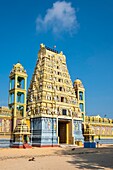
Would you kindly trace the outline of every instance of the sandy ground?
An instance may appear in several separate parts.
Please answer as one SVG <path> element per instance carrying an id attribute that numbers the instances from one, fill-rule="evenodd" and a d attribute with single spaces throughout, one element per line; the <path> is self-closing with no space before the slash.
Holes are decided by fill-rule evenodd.
<path id="1" fill-rule="evenodd" d="M 82 170 L 89 169 L 89 170 L 94 169 L 99 170 L 104 169 L 109 170 L 113 169 L 113 145 L 108 145 L 110 146 L 101 146 L 98 148 L 93 149 L 89 148 L 88 149 L 84 148 L 76 147 L 72 146 L 68 147 L 67 146 L 52 148 L 42 148 L 22 149 L 11 149 L 13 148 L 5 149 L 0 149 L 0 170 L 71 170 L 84 169 Z M 29 161 L 30 157 L 31 158 L 33 157 L 36 159 L 33 161 Z"/>

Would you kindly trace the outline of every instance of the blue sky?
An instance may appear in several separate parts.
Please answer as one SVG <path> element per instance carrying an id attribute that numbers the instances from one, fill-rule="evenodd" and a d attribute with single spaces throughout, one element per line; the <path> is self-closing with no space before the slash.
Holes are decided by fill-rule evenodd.
<path id="1" fill-rule="evenodd" d="M 56 50 L 61 51 L 66 55 L 67 64 L 72 81 L 73 81 L 77 78 L 81 79 L 86 89 L 86 111 L 87 115 L 94 115 L 99 114 L 102 116 L 107 115 L 107 117 L 113 118 L 113 0 L 81 0 L 57 1 L 53 0 L 49 1 L 41 0 L 21 0 L 17 1 L 13 0 L 1 0 L 0 3 L 0 60 L 1 58 L 0 67 L 0 106 L 7 105 L 8 101 L 9 75 L 10 71 L 15 63 L 19 60 L 27 71 L 28 75 L 28 86 L 30 81 L 36 62 L 40 43 L 43 43 L 50 47 L 56 46 Z"/>

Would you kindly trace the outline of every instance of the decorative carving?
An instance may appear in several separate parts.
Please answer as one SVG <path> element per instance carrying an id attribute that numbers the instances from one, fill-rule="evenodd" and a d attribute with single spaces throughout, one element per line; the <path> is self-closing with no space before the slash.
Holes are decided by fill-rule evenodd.
<path id="1" fill-rule="evenodd" d="M 38 54 L 38 59 L 34 72 L 34 78 L 32 78 L 30 86 L 31 90 L 37 95 L 34 95 L 34 97 L 32 93 L 28 91 L 28 93 L 29 99 L 31 95 L 31 101 L 33 97 L 33 102 L 30 103 L 28 101 L 28 105 L 33 105 L 33 103 L 36 105 L 36 103 L 40 103 L 40 102 L 47 108 L 44 110 L 43 111 L 40 107 L 40 114 L 47 114 L 53 116 L 51 115 L 61 114 L 62 116 L 62 108 L 67 107 L 64 109 L 68 110 L 70 108 L 69 114 L 65 115 L 67 116 L 80 117 L 79 109 L 78 111 L 78 106 L 76 102 L 76 97 L 73 88 L 72 82 L 69 75 L 67 67 L 65 61 L 65 57 L 62 52 L 59 54 L 54 52 L 56 51 L 52 50 L 48 49 L 50 48 L 46 48 L 44 44 L 41 44 L 40 46 L 40 50 Z M 56 105 L 57 103 L 61 103 L 60 105 L 60 109 L 58 110 L 53 109 L 53 108 L 57 108 Z M 77 110 L 75 114 L 74 111 L 72 115 L 72 107 Z M 35 113 L 36 114 L 38 113 L 37 109 Z M 43 91 L 44 89 L 45 94 L 44 96 Z M 36 109 L 36 106 L 32 107 L 35 109 Z M 35 78 L 36 82 L 34 80 Z M 36 96 L 37 96 L 39 97 L 37 98 Z M 62 100 L 61 98 L 62 96 Z M 46 99 L 46 103 L 45 101 Z M 48 108 L 47 106 L 48 104 Z"/>

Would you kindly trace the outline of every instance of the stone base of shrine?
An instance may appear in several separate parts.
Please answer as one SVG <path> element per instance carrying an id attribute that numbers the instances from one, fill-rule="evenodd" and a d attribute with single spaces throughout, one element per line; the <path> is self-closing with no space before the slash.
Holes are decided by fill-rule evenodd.
<path id="1" fill-rule="evenodd" d="M 24 143 L 13 143 L 11 146 L 11 148 L 24 148 L 22 149 L 32 148 L 31 144 L 29 143 L 30 144 L 26 143 L 22 144 Z"/>
<path id="2" fill-rule="evenodd" d="M 59 145 L 46 145 L 36 144 L 31 145 L 34 147 L 59 147 Z"/>

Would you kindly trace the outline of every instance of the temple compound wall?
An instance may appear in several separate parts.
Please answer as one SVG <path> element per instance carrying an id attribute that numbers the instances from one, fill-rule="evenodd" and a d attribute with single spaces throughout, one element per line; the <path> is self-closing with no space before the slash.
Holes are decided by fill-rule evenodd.
<path id="1" fill-rule="evenodd" d="M 8 107 L 3 106 L 1 107 L 0 108 L 0 148 L 4 148 L 11 147 L 12 144 L 14 139 L 14 130 L 16 129 L 13 130 L 14 123 L 13 118 L 14 112 L 13 114 L 13 109 L 8 108 Z M 15 126 L 16 128 L 22 119 L 21 112 L 18 110 L 16 110 L 16 122 Z M 30 128 L 30 117 L 29 119 L 28 116 L 26 121 L 29 128 Z"/>
<path id="2" fill-rule="evenodd" d="M 10 143 L 12 130 L 12 111 L 8 109 L 10 108 L 7 107 L 0 107 L 0 147 L 10 147 Z"/>
<path id="3" fill-rule="evenodd" d="M 98 115 L 96 116 L 86 116 L 85 119 L 85 126 L 86 126 L 84 130 L 87 135 L 88 132 L 87 125 L 90 125 L 92 132 L 94 136 L 94 141 L 95 141 L 101 144 L 113 144 L 113 120 L 111 119 L 106 118 L 102 118 Z"/>

